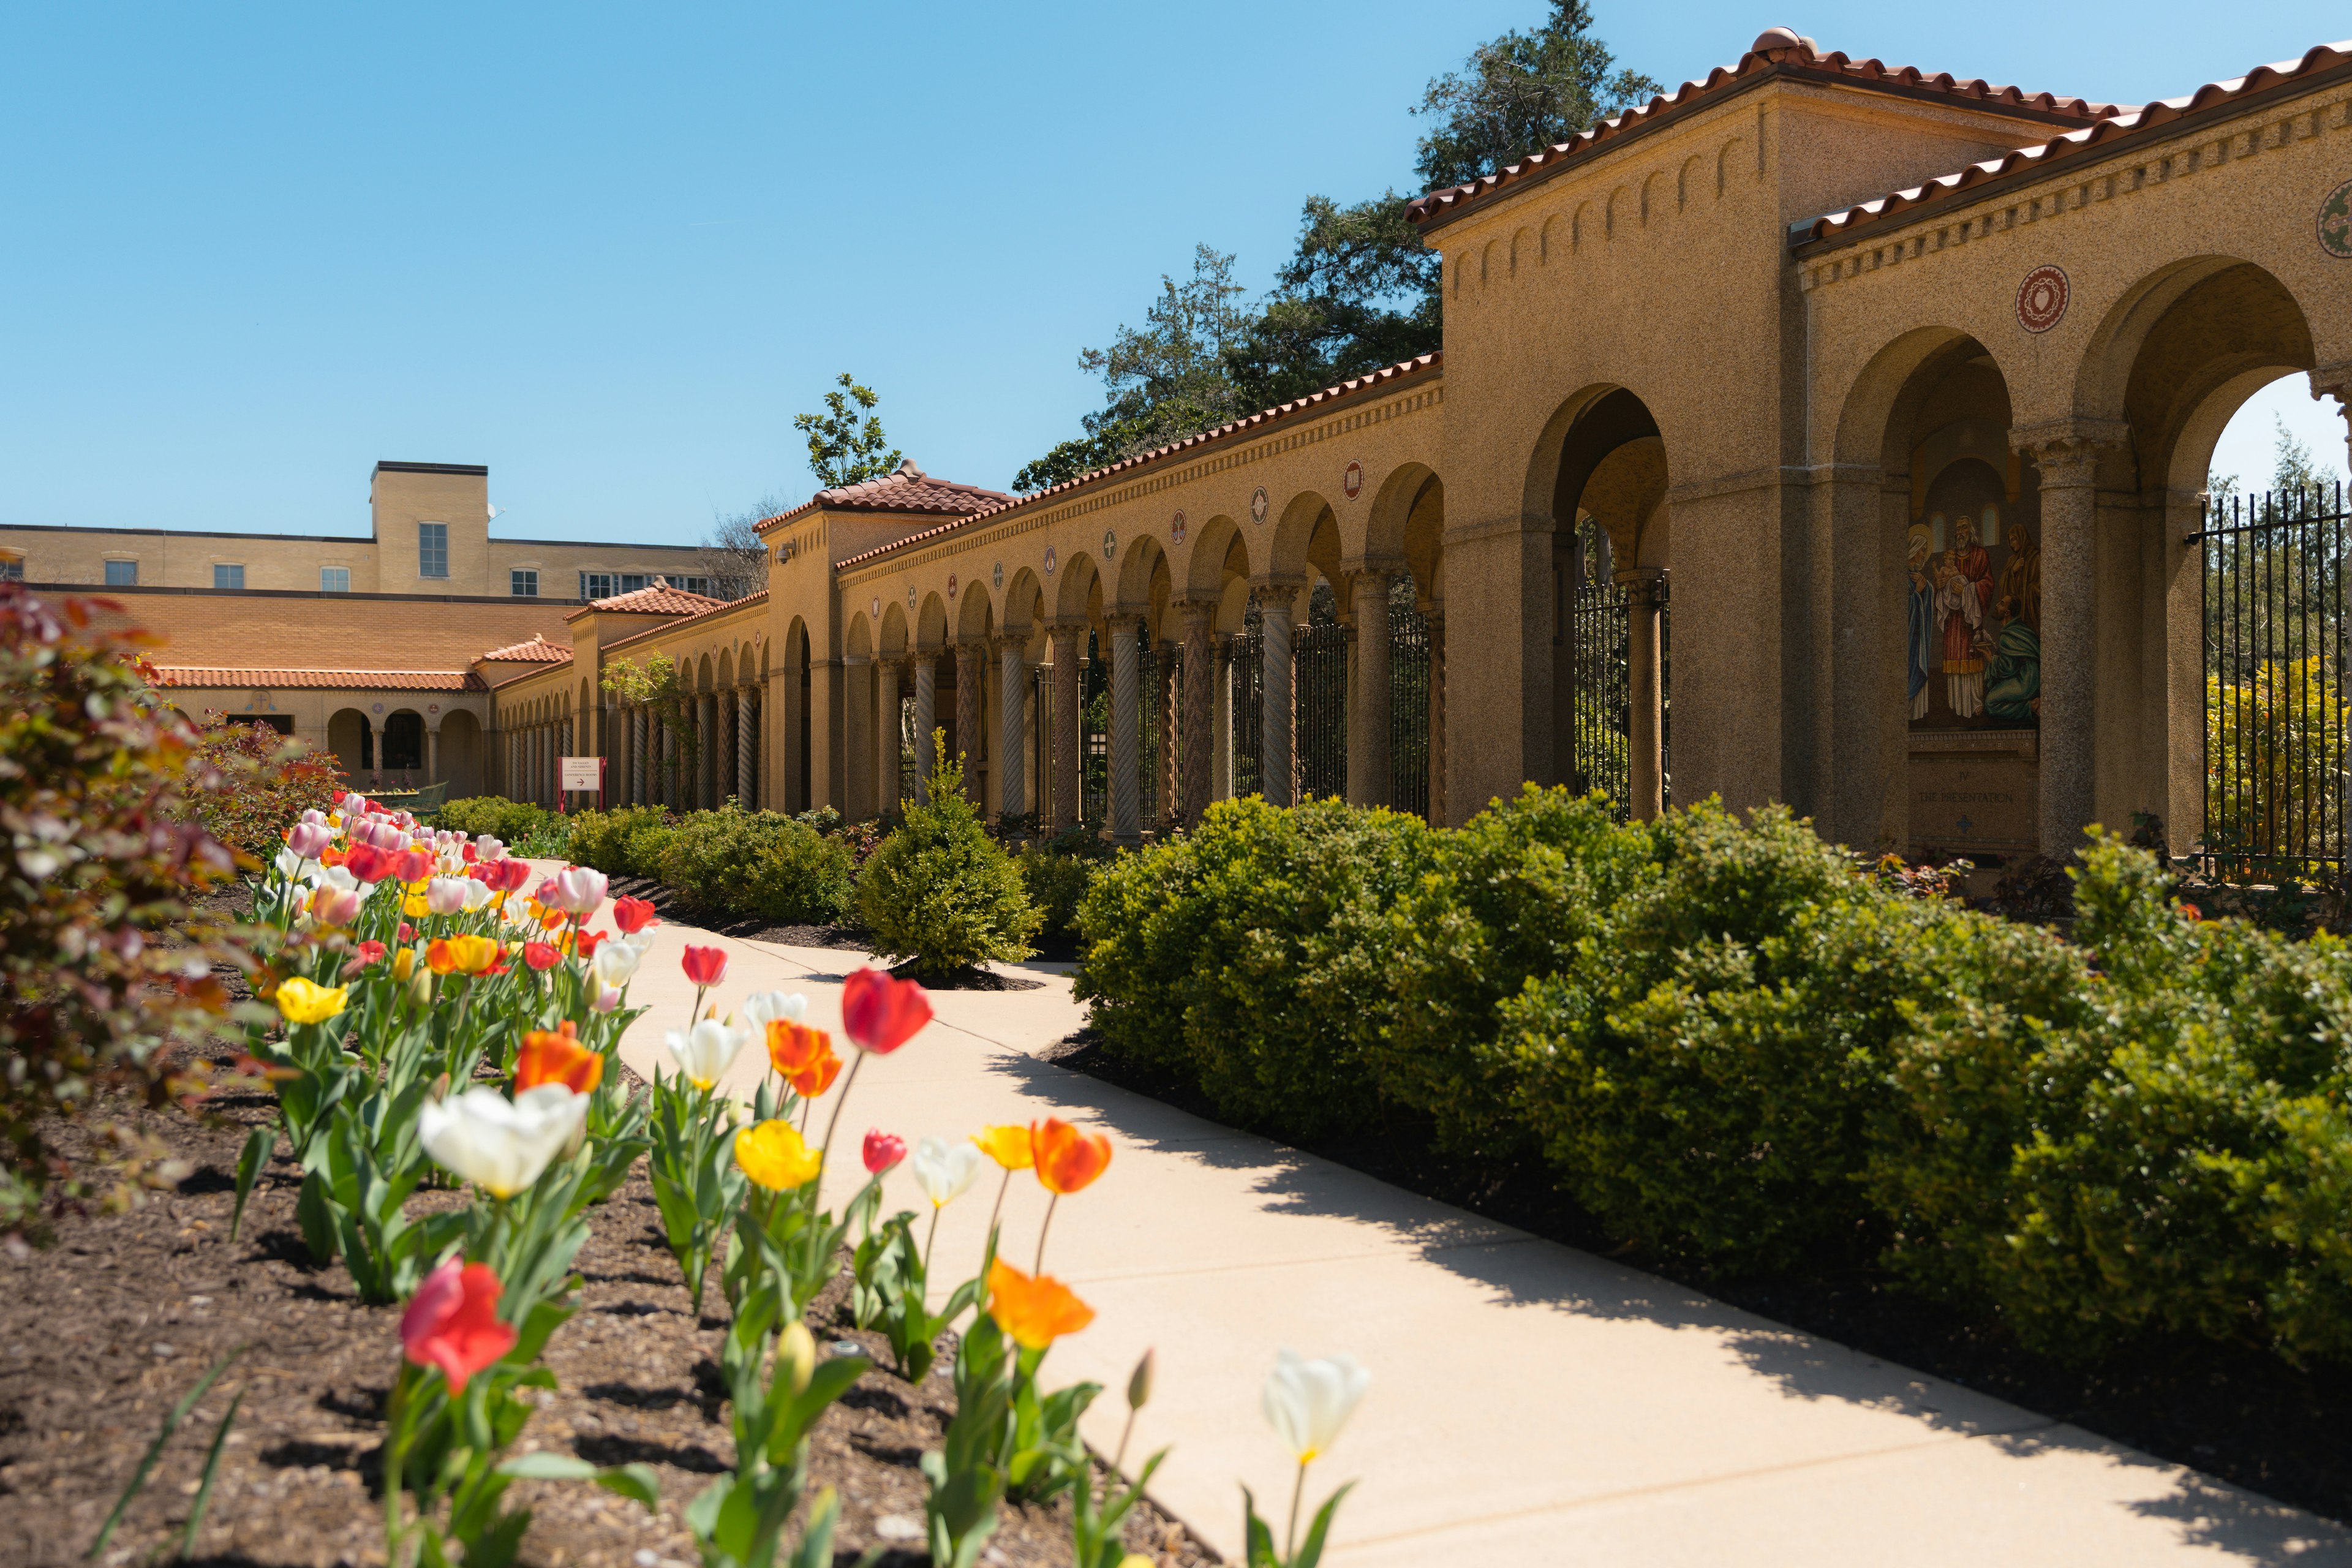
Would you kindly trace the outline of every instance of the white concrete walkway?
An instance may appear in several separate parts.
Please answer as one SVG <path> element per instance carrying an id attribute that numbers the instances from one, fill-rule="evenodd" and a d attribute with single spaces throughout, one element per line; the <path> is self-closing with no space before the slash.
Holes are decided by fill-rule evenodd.
<path id="1" fill-rule="evenodd" d="M 2033 1415 L 1746 1314 L 1677 1286 L 1473 1216 L 1032 1058 L 1084 1022 L 1064 977 L 1031 969 L 1040 991 L 935 994 L 938 1020 L 895 1056 L 866 1062 L 842 1124 L 844 1177 L 861 1177 L 855 1140 L 872 1125 L 914 1139 L 1055 1114 L 1109 1133 L 1118 1152 L 1106 1177 L 1060 1206 L 1046 1260 L 1100 1315 L 1045 1362 L 1049 1384 L 1092 1378 L 1109 1387 L 1087 1431 L 1108 1452 L 1124 1412 L 1118 1391 L 1144 1347 L 1159 1350 L 1158 1392 L 1139 1429 L 1138 1452 L 1173 1444 L 1154 1494 L 1231 1559 L 1239 1556 L 1242 1483 L 1272 1512 L 1287 1502 L 1290 1465 L 1258 1413 L 1259 1385 L 1278 1348 L 1356 1354 L 1374 1379 L 1356 1421 L 1316 1471 L 1310 1499 L 1357 1477 L 1326 1561 L 1339 1568 L 1417 1564 L 1783 1565 L 2352 1563 L 2352 1531 Z M 807 993 L 813 1024 L 838 1030 L 839 982 L 859 955 L 737 942 L 662 926 L 632 994 L 652 1008 L 623 1043 L 628 1064 L 649 1077 L 692 1000 L 677 955 L 688 940 L 730 951 L 721 1005 L 771 987 Z M 976 1265 L 995 1181 L 993 1167 L 941 1223 L 936 1273 Z M 1006 1256 L 1026 1268 L 1046 1194 L 1024 1173 L 1007 1200 Z M 887 1183 L 890 1208 L 926 1206 L 904 1166 Z M 766 1063 L 747 1049 L 730 1082 L 747 1094 Z"/>

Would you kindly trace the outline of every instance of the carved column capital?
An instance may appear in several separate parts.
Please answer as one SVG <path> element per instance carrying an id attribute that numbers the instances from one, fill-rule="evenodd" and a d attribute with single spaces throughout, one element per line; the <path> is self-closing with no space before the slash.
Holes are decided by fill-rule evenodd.
<path id="1" fill-rule="evenodd" d="M 2095 483 L 2099 463 L 2112 451 L 2127 444 L 2131 433 L 2127 424 L 2119 420 L 2082 417 L 2063 417 L 2011 428 L 2010 437 L 2011 448 L 2032 458 L 2045 489 L 2085 488 Z"/>

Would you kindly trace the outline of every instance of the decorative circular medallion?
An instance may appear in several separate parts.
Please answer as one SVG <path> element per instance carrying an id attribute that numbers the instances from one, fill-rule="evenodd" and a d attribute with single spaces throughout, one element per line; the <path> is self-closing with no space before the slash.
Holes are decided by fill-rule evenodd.
<path id="1" fill-rule="evenodd" d="M 1264 523 L 1268 514 L 1269 500 L 1267 492 L 1262 486 L 1255 490 L 1250 502 L 1250 513 L 1255 523 Z"/>
<path id="2" fill-rule="evenodd" d="M 947 581 L 946 595 L 951 600 L 957 595 L 959 582 L 957 574 L 951 573 Z"/>
<path id="3" fill-rule="evenodd" d="M 2016 311 L 2020 323 L 2027 331 L 2039 334 L 2055 327 L 2065 315 L 2070 300 L 2070 282 L 2063 269 L 2053 264 L 2044 264 L 2029 272 L 2020 286 L 2016 299 Z"/>
<path id="4" fill-rule="evenodd" d="M 384 704 L 380 701 L 372 705 L 372 711 L 377 714 L 381 714 L 384 712 Z"/>
<path id="5" fill-rule="evenodd" d="M 1044 573 L 1049 576 L 1054 574 L 1057 565 L 1057 550 L 1049 546 L 1044 557 Z"/>
<path id="6" fill-rule="evenodd" d="M 428 704 L 426 711 L 429 713 L 438 713 L 440 710 L 439 704 Z M 266 699 L 268 694 L 263 692 L 262 696 Z"/>
<path id="7" fill-rule="evenodd" d="M 908 590 L 908 606 L 910 613 L 917 611 L 919 604 L 918 591 L 914 586 L 910 585 Z"/>
<path id="8" fill-rule="evenodd" d="M 1186 539 L 1188 528 L 1187 516 L 1181 509 L 1174 513 L 1171 527 L 1171 538 L 1172 542 L 1181 544 Z"/>
<path id="9" fill-rule="evenodd" d="M 1115 554 L 1117 544 L 1115 531 L 1107 530 L 1103 538 L 1102 549 L 1104 556 L 1108 560 Z"/>
<path id="10" fill-rule="evenodd" d="M 2320 206 L 2316 226 L 2318 241 L 2324 252 L 2335 259 L 2352 260 L 2352 180 L 2348 180 L 2332 191 Z"/>
<path id="11" fill-rule="evenodd" d="M 881 601 L 878 595 L 872 598 L 870 613 L 873 618 L 878 621 L 881 609 Z"/>
<path id="12" fill-rule="evenodd" d="M 1003 569 L 1001 563 L 997 563 L 992 565 L 992 584 L 993 587 L 1001 590 L 1003 584 Z"/>
<path id="13" fill-rule="evenodd" d="M 1345 495 L 1352 500 L 1360 494 L 1363 482 L 1363 472 L 1360 462 L 1350 461 L 1346 467 L 1343 476 L 1343 488 Z"/>

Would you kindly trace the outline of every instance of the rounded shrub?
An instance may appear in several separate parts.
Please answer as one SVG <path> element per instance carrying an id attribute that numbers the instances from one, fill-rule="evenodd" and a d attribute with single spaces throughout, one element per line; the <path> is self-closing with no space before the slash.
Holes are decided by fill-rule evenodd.
<path id="1" fill-rule="evenodd" d="M 914 976 L 937 979 L 986 961 L 1015 961 L 1028 956 L 1044 915 L 1031 902 L 1014 859 L 989 835 L 975 807 L 963 796 L 961 767 L 946 752 L 943 731 L 935 731 L 936 763 L 929 784 L 929 804 L 908 807 L 903 824 L 868 858 L 857 879 L 857 906 L 878 954 L 906 962 Z"/>
<path id="2" fill-rule="evenodd" d="M 583 811 L 573 817 L 570 853 L 575 861 L 614 876 L 659 876 L 659 857 L 670 831 L 667 812 L 656 805 L 623 806 L 608 811 Z"/>
<path id="3" fill-rule="evenodd" d="M 719 810 L 690 814 L 672 828 L 658 853 L 659 876 L 704 910 L 725 916 L 755 918 L 779 923 L 829 924 L 840 919 L 850 900 L 852 860 L 846 845 L 781 813 L 748 812 L 732 804 Z"/>
<path id="4" fill-rule="evenodd" d="M 488 834 L 511 846 L 542 829 L 551 814 L 544 807 L 492 795 L 448 801 L 435 817 L 435 826 L 475 836 Z"/>
<path id="5" fill-rule="evenodd" d="M 1029 896 L 1043 916 L 1039 935 L 1049 939 L 1076 940 L 1079 906 L 1099 870 L 1112 857 L 1109 847 L 1080 827 L 1044 843 L 1034 841 L 1023 845 L 1014 857 Z"/>

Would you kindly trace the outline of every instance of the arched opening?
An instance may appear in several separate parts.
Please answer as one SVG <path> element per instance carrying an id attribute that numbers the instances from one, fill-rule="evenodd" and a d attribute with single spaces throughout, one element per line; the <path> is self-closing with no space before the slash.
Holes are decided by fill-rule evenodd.
<path id="1" fill-rule="evenodd" d="M 413 788 L 422 782 L 425 747 L 423 717 L 414 710 L 401 709 L 385 717 L 375 773 L 383 779 L 383 787 Z"/>
<path id="2" fill-rule="evenodd" d="M 466 798 L 485 793 L 486 782 L 483 772 L 482 734 L 479 723 L 472 712 L 459 708 L 445 714 L 439 728 L 439 756 L 441 775 L 448 784 L 448 798 Z"/>
<path id="3" fill-rule="evenodd" d="M 373 731 L 367 713 L 356 708 L 342 708 L 333 712 L 328 722 L 328 747 L 334 766 L 347 784 L 359 781 L 374 768 Z"/>

